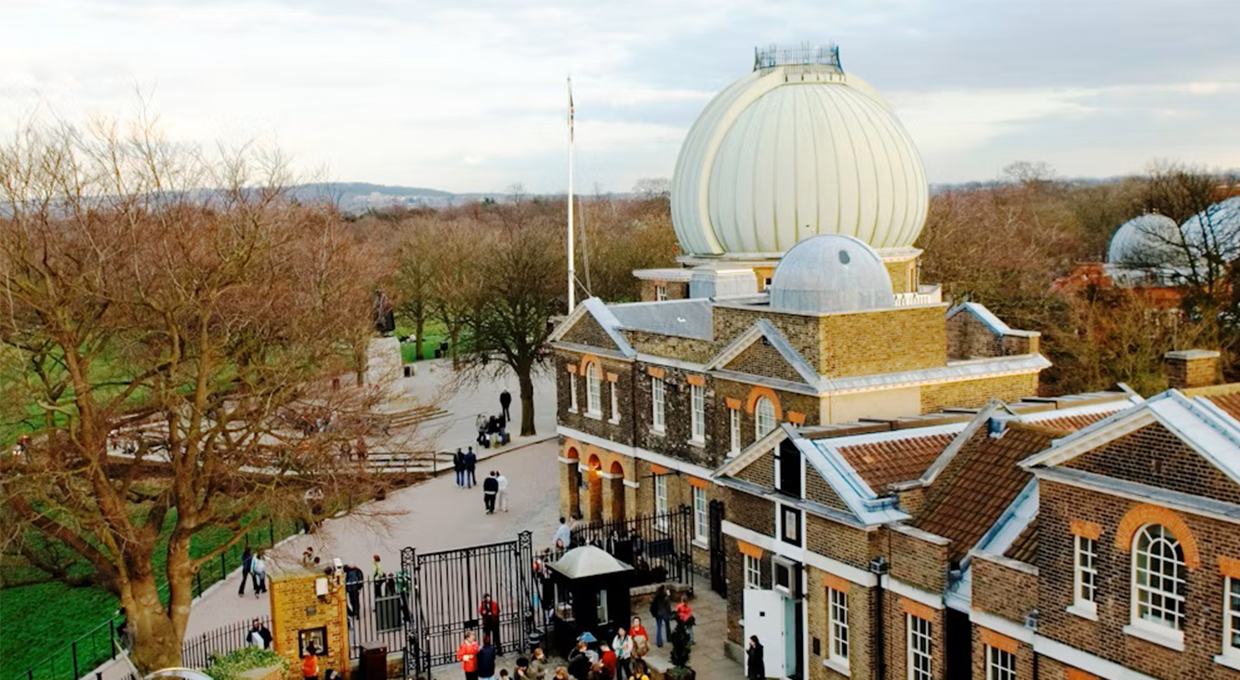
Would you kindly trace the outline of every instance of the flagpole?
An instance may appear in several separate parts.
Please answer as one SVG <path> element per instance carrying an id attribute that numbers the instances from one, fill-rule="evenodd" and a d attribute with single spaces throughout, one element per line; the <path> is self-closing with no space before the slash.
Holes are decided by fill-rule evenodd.
<path id="1" fill-rule="evenodd" d="M 574 255 L 574 226 L 573 163 L 574 159 L 573 149 L 574 135 L 573 131 L 574 117 L 571 83 L 571 75 L 567 79 L 568 87 L 568 135 L 569 139 L 568 158 L 567 220 L 568 226 L 567 245 L 568 269 L 567 274 L 568 312 L 572 313 L 575 308 L 575 278 Z"/>

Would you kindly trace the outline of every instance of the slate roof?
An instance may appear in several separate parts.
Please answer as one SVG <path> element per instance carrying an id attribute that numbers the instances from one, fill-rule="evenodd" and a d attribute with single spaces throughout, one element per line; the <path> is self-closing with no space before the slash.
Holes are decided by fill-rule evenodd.
<path id="1" fill-rule="evenodd" d="M 688 299 L 656 302 L 645 302 L 607 305 L 607 307 L 618 321 L 621 328 L 659 334 L 709 340 L 713 339 L 713 317 L 712 300 L 708 298 L 692 298 Z"/>
<path id="2" fill-rule="evenodd" d="M 1029 564 L 1033 564 L 1036 558 L 1038 542 L 1038 522 L 1035 516 L 1024 529 L 1004 554 L 1003 556 Z"/>
<path id="3" fill-rule="evenodd" d="M 860 475 L 873 490 L 880 493 L 890 483 L 912 480 L 921 476 L 956 436 L 955 431 L 932 435 L 889 439 L 836 448 L 853 469 Z"/>
<path id="4" fill-rule="evenodd" d="M 983 427 L 956 455 L 935 485 L 930 488 L 925 504 L 912 523 L 918 528 L 951 540 L 948 557 L 954 562 L 961 562 L 968 552 L 984 535 L 1026 486 L 1032 475 L 1016 463 L 1048 447 L 1054 439 L 1054 432 L 1013 422 L 999 437 L 991 436 Z"/>

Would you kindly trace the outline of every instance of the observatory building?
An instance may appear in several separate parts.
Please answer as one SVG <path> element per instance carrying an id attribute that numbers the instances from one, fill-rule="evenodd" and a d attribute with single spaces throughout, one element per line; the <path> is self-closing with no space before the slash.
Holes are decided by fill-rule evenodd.
<path id="1" fill-rule="evenodd" d="M 1106 447 L 1129 432 L 1144 432 L 1160 446 L 1190 448 L 1184 429 L 1216 432 L 1240 458 L 1240 424 L 1218 414 L 1235 403 L 1177 392 L 1146 401 L 1126 390 L 1045 399 L 1038 396 L 1039 373 L 1050 365 L 1039 351 L 1039 333 L 1012 328 L 980 304 L 944 305 L 938 287 L 920 282 L 916 242 L 927 213 L 927 183 L 915 144 L 889 105 L 865 82 L 842 69 L 836 47 L 757 50 L 753 69 L 708 103 L 683 142 L 672 183 L 671 208 L 681 254 L 678 268 L 639 270 L 644 300 L 622 305 L 587 298 L 552 333 L 557 392 L 561 512 L 605 533 L 643 534 L 645 555 L 623 548 L 635 562 L 684 559 L 727 599 L 726 653 L 740 660 L 750 635 L 763 640 L 767 675 L 802 680 L 895 680 L 1164 677 L 1151 669 L 1175 667 L 1161 652 L 1122 646 L 1134 635 L 1160 639 L 1149 606 L 1133 605 L 1135 634 L 1119 632 L 1128 621 L 1128 545 L 1113 547 L 1116 530 L 1137 541 L 1190 533 L 1146 499 L 1173 492 L 1121 479 L 1126 471 L 1152 469 L 1143 450 Z M 1073 545 L 1107 563 L 1106 600 L 1073 599 Z M 1182 353 L 1168 362 L 1174 385 L 1191 391 L 1212 380 L 1216 353 Z M 1220 585 L 1202 573 L 1194 586 L 1222 603 Z M 1204 658 L 1176 677 L 1216 677 Z M 1140 517 L 1175 525 L 1167 534 L 1147 535 Z M 1127 655 L 1141 657 L 1143 673 L 1116 674 Z"/>

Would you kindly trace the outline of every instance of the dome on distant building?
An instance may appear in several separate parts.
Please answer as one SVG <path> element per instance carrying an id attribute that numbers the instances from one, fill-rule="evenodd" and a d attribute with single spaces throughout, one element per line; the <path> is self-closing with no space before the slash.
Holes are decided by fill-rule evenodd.
<path id="1" fill-rule="evenodd" d="M 1126 222 L 1115 231 L 1108 246 L 1107 261 L 1111 264 L 1135 266 L 1148 266 L 1170 264 L 1184 260 L 1184 252 L 1181 243 L 1181 233 L 1179 225 L 1169 217 L 1155 213 L 1147 213 L 1134 218 Z"/>
<path id="2" fill-rule="evenodd" d="M 802 240 L 821 234 L 841 234 L 860 238 L 877 249 L 910 247 L 922 230 L 928 204 L 928 187 L 922 163 L 913 141 L 885 101 L 864 81 L 841 70 L 836 47 L 760 51 L 756 55 L 755 70 L 722 91 L 703 110 L 682 145 L 671 184 L 672 219 L 681 248 L 688 254 L 740 258 L 777 257 Z"/>
<path id="3" fill-rule="evenodd" d="M 878 253 L 866 243 L 855 237 L 835 234 L 821 234 L 806 239 L 789 249 L 775 269 L 770 289 L 770 306 L 775 309 L 814 313 L 856 311 L 894 306 L 893 288 L 888 271 Z"/>
<path id="4" fill-rule="evenodd" d="M 1197 259 L 1211 254 L 1229 262 L 1240 257 L 1240 195 L 1217 203 L 1185 221 L 1181 228 Z"/>

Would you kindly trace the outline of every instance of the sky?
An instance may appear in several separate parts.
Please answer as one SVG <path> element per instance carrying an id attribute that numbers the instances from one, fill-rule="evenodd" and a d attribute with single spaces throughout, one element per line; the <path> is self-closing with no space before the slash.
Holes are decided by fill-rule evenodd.
<path id="1" fill-rule="evenodd" d="M 1240 167 L 1240 0 L 623 0 L 448 0 L 0 0 L 0 134 L 9 135 L 25 120 L 49 115 L 77 123 L 96 117 L 132 118 L 144 101 L 174 140 L 203 145 L 275 144 L 292 157 L 298 169 L 331 180 L 419 186 L 458 192 L 498 192 L 517 184 L 532 192 L 562 192 L 566 181 L 566 77 L 572 75 L 576 113 L 576 181 L 579 191 L 628 191 L 639 178 L 671 176 L 681 142 L 697 115 L 713 95 L 752 69 L 754 46 L 837 43 L 845 70 L 863 77 L 889 100 L 917 143 L 932 184 L 994 179 L 1013 160 L 1046 161 L 1065 177 L 1099 177 L 1139 173 L 1157 158 L 1221 168 Z"/>

